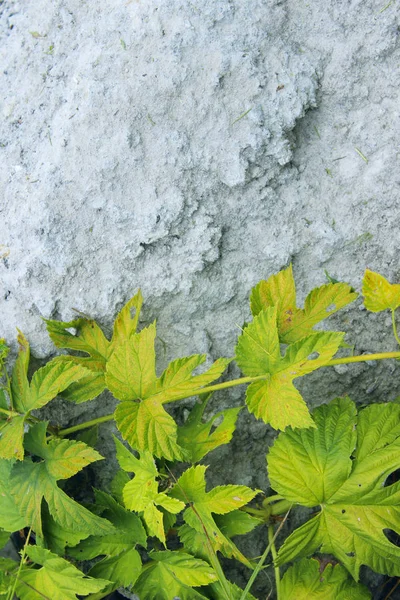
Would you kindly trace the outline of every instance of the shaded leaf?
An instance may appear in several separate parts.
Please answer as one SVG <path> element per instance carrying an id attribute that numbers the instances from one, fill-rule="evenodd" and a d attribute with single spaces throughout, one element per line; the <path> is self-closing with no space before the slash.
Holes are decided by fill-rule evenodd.
<path id="1" fill-rule="evenodd" d="M 206 597 L 192 588 L 195 587 L 206 585 L 216 580 L 217 576 L 213 570 L 207 563 L 182 552 L 163 551 L 165 552 L 154 552 L 150 554 L 152 561 L 143 571 L 134 588 L 143 600 L 152 600 L 156 598 L 159 600 L 169 600 L 176 596 L 183 600 L 201 600 Z"/>
<path id="2" fill-rule="evenodd" d="M 44 462 L 33 462 L 30 458 L 14 465 L 10 480 L 11 484 L 11 491 L 15 504 L 26 522 L 39 536 L 43 538 L 41 509 L 43 497 L 46 501 L 51 515 L 60 526 L 67 530 L 91 534 L 105 534 L 111 532 L 114 528 L 106 521 L 98 517 L 70 498 L 57 486 L 56 480 L 69 478 L 84 466 L 102 458 L 96 451 L 81 442 L 75 442 L 67 440 L 53 440 L 48 443 L 45 436 L 46 428 L 46 423 L 41 423 L 32 427 L 26 438 L 26 446 L 28 450 L 37 456 L 44 458 Z"/>
<path id="3" fill-rule="evenodd" d="M 0 459 L 0 528 L 8 532 L 14 532 L 24 528 L 28 522 L 27 520 L 19 510 L 12 495 L 10 490 L 11 486 L 10 479 L 13 462 L 8 460 Z"/>
<path id="4" fill-rule="evenodd" d="M 77 404 L 79 404 L 93 399 L 100 395 L 106 389 L 105 377 L 103 372 L 92 372 L 71 385 L 65 390 L 61 394 L 64 399 L 75 402 Z"/>
<path id="5" fill-rule="evenodd" d="M 134 584 L 140 575 L 142 568 L 142 564 L 140 556 L 137 550 L 131 548 L 131 549 L 124 551 L 124 553 L 104 559 L 94 565 L 87 574 L 98 579 L 107 579 L 117 586 L 127 587 Z"/>
<path id="6" fill-rule="evenodd" d="M 221 445 L 229 443 L 235 430 L 236 421 L 241 408 L 233 408 L 218 412 L 207 422 L 203 423 L 202 420 L 207 403 L 208 398 L 200 403 L 196 403 L 191 412 L 185 424 L 178 428 L 178 443 L 185 451 L 186 457 L 193 463 L 197 462 L 211 451 Z M 215 422 L 222 417 L 223 421 L 212 431 L 211 431 Z"/>

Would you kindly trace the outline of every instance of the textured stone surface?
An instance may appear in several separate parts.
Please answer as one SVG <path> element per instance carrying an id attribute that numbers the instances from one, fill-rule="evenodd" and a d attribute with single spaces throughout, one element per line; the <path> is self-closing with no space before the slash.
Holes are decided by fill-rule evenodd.
<path id="1" fill-rule="evenodd" d="M 400 281 L 398 224 L 399 220 L 399 10 L 395 2 L 336 0 L 332 3 L 314 3 L 296 0 L 206 0 L 202 2 L 104 1 L 100 4 L 78 0 L 0 1 L 0 228 L 1 334 L 12 342 L 17 325 L 28 336 L 38 359 L 53 352 L 40 316 L 70 319 L 76 308 L 99 319 L 108 328 L 118 307 L 141 286 L 146 300 L 143 320 L 158 318 L 161 360 L 193 352 L 207 352 L 213 357 L 232 354 L 238 328 L 249 316 L 247 297 L 251 286 L 292 261 L 301 300 L 311 287 L 325 282 L 324 271 L 359 288 L 365 266 L 380 271 L 393 281 Z M 314 374 L 298 385 L 312 406 L 346 392 L 362 402 L 391 399 L 399 394 L 399 365 L 361 365 Z M 265 487 L 264 455 L 273 433 L 243 411 L 234 444 L 215 453 L 215 482 L 235 481 Z M 346 331 L 357 352 L 394 348 L 386 315 L 368 315 L 358 304 L 331 320 Z M 62 403 L 59 415 L 65 422 L 75 422 L 83 411 L 96 415 L 107 412 L 106 399 L 74 411 Z M 215 396 L 214 407 L 243 401 L 240 390 Z"/>

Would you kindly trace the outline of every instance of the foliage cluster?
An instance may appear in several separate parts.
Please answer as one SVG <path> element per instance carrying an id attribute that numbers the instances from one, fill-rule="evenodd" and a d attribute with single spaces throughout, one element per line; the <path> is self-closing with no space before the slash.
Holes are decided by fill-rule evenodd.
<path id="1" fill-rule="evenodd" d="M 22 333 L 18 332 L 19 354 L 11 371 L 8 367 L 8 346 L 0 339 L 0 541 L 3 546 L 16 531 L 23 541 L 20 562 L 0 557 L 0 598 L 7 600 L 77 600 L 77 596 L 99 600 L 121 587 L 133 590 L 143 600 L 245 600 L 254 598 L 250 590 L 270 554 L 275 574 L 275 595 L 281 600 L 364 600 L 371 595 L 358 579 L 362 564 L 379 573 L 400 577 L 400 549 L 393 536 L 400 533 L 400 483 L 387 478 L 400 467 L 400 403 L 373 404 L 360 409 L 347 397 L 336 398 L 311 412 L 293 381 L 325 366 L 384 358 L 400 359 L 400 351 L 370 355 L 334 357 L 337 352 L 348 353 L 343 333 L 313 329 L 325 319 L 358 297 L 349 284 L 332 281 L 309 292 L 303 308 L 297 308 L 292 266 L 255 285 L 249 298 L 253 319 L 243 327 L 235 349 L 235 360 L 244 377 L 215 384 L 233 359 L 221 358 L 199 372 L 207 356 L 199 354 L 173 360 L 158 377 L 155 352 L 156 322 L 138 330 L 142 299 L 139 291 L 117 315 L 110 341 L 95 321 L 84 317 L 68 322 L 46 320 L 48 333 L 56 346 L 73 352 L 58 356 L 28 377 L 30 346 Z M 246 384 L 245 406 L 256 418 L 281 431 L 266 456 L 272 494 L 240 485 L 222 485 L 207 491 L 205 458 L 209 452 L 231 440 L 241 407 L 223 409 L 205 421 L 205 412 L 214 391 Z M 94 490 L 94 502 L 84 505 L 68 495 L 68 480 L 92 463 L 104 459 L 95 448 L 98 425 L 113 419 L 120 435 L 114 438 L 119 468 L 108 490 Z M 59 395 L 75 403 L 91 401 L 107 388 L 118 402 L 114 413 L 63 430 L 42 420 L 38 411 Z M 400 285 L 390 284 L 383 276 L 367 270 L 363 280 L 364 306 L 372 312 L 391 310 L 395 341 L 399 342 L 394 313 L 400 304 Z M 261 557 L 246 557 L 233 541 L 236 536 L 248 534 L 259 527 L 266 527 L 266 549 Z M 277 550 L 276 538 L 296 504 L 313 509 L 312 517 L 290 534 Z M 244 591 L 226 578 L 219 556 L 237 560 L 249 569 L 249 581 Z M 195 396 L 199 396 L 185 424 L 178 425 L 165 405 Z M 281 566 L 287 568 L 281 579 Z"/>

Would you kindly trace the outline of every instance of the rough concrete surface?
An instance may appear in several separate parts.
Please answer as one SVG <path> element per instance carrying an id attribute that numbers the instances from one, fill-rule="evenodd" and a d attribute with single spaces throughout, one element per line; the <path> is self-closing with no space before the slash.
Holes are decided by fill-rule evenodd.
<path id="1" fill-rule="evenodd" d="M 190 352 L 208 352 L 211 358 L 232 354 L 239 326 L 249 317 L 248 294 L 253 284 L 292 262 L 301 300 L 310 288 L 325 282 L 324 271 L 359 288 L 365 266 L 379 271 L 393 281 L 400 281 L 399 250 L 399 65 L 399 6 L 395 0 L 335 0 L 329 3 L 292 0 L 115 1 L 91 2 L 80 0 L 0 1 L 0 277 L 1 335 L 14 344 L 16 326 L 26 333 L 39 360 L 54 352 L 40 317 L 71 319 L 76 307 L 109 327 L 118 308 L 141 287 L 146 300 L 143 321 L 158 317 L 161 362 Z M 387 400 L 400 394 L 399 364 L 351 366 L 308 377 L 298 385 L 312 406 L 345 392 L 358 401 Z M 234 444 L 215 453 L 213 483 L 238 482 L 267 488 L 264 455 L 274 433 L 243 411 Z M 349 332 L 347 339 L 360 352 L 395 349 L 387 316 L 366 314 L 359 302 L 332 320 L 336 326 Z M 81 412 L 101 415 L 110 399 L 74 409 L 61 405 L 64 422 L 75 422 Z M 243 401 L 241 390 L 215 396 L 214 408 Z"/>

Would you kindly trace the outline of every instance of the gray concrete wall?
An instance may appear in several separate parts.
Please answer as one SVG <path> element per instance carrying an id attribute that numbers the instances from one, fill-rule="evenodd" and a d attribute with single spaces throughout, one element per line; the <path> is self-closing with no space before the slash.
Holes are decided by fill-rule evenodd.
<path id="1" fill-rule="evenodd" d="M 173 357 L 195 352 L 231 356 L 241 323 L 249 318 L 248 295 L 252 285 L 293 261 L 300 299 L 314 286 L 326 282 L 324 271 L 359 288 L 365 266 L 399 282 L 399 133 L 399 6 L 387 0 L 337 0 L 330 2 L 283 0 L 122 1 L 36 0 L 0 1 L 0 277 L 1 335 L 13 342 L 17 325 L 29 337 L 35 357 L 45 358 L 54 351 L 40 317 L 72 319 L 74 307 L 100 320 L 107 329 L 118 308 L 141 286 L 146 302 L 143 320 L 158 319 L 161 364 Z M 298 385 L 312 406 L 346 392 L 358 401 L 387 400 L 398 394 L 399 365 L 350 366 L 314 374 Z M 264 455 L 273 432 L 243 411 L 235 442 L 217 455 L 213 481 L 267 486 Z M 337 328 L 349 331 L 347 339 L 360 352 L 395 348 L 390 336 L 390 322 L 385 315 L 367 315 L 359 302 L 333 320 Z M 66 423 L 75 422 L 81 413 L 95 416 L 108 411 L 113 401 L 106 397 L 79 409 L 60 403 L 58 416 Z M 216 396 L 210 410 L 242 402 L 244 394 L 238 390 Z"/>

